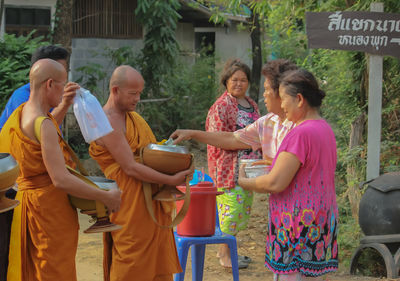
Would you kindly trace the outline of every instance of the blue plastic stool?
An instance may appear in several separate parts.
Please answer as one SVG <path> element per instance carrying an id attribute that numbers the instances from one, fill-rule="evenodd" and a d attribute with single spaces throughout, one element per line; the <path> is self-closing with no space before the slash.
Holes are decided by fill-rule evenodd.
<path id="1" fill-rule="evenodd" d="M 238 259 L 237 248 L 237 244 L 235 236 L 224 233 L 220 230 L 218 215 L 218 207 L 216 213 L 216 222 L 215 233 L 213 236 L 203 237 L 191 237 L 181 236 L 174 232 L 178 255 L 183 272 L 174 275 L 174 281 L 183 281 L 185 276 L 185 271 L 189 248 L 191 248 L 192 268 L 192 281 L 203 281 L 203 276 L 205 249 L 206 244 L 228 244 L 230 250 L 232 266 L 233 281 L 239 281 Z"/>

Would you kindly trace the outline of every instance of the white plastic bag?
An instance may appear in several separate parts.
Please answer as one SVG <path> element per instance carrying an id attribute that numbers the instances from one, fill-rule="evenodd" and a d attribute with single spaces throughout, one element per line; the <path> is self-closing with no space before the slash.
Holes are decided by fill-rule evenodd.
<path id="1" fill-rule="evenodd" d="M 88 90 L 81 87 L 81 88 L 76 91 L 76 95 L 74 99 L 73 109 L 75 116 L 77 120 L 82 134 L 86 142 L 89 143 L 110 133 L 113 129 L 110 124 L 108 119 L 105 114 L 98 100 Z"/>

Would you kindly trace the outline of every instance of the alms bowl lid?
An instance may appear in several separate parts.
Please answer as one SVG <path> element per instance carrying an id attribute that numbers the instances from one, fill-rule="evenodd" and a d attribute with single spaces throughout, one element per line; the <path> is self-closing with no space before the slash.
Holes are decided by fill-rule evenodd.
<path id="1" fill-rule="evenodd" d="M 187 148 L 183 146 L 173 145 L 163 145 L 153 144 L 149 144 L 147 147 L 148 149 L 155 150 L 171 152 L 186 154 L 190 152 L 188 150 Z"/>
<path id="2" fill-rule="evenodd" d="M 13 169 L 18 165 L 16 161 L 10 154 L 6 153 L 0 153 L 0 173 L 3 173 L 9 171 Z"/>

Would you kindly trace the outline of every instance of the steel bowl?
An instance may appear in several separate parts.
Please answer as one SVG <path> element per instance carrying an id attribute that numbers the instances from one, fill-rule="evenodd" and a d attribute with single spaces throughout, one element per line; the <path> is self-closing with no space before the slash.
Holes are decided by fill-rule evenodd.
<path id="1" fill-rule="evenodd" d="M 0 153 L 0 190 L 8 189 L 12 187 L 14 185 L 17 178 L 19 174 L 19 167 L 17 162 L 16 161 L 10 154 L 6 153 Z"/>
<path id="2" fill-rule="evenodd" d="M 94 183 L 101 189 L 105 190 L 118 189 L 118 187 L 115 181 L 103 177 L 93 176 L 87 176 L 85 177 Z"/>
<path id="3" fill-rule="evenodd" d="M 256 165 L 254 166 L 246 166 L 245 169 L 246 177 L 249 178 L 253 178 L 264 175 L 269 173 L 270 170 L 270 166 L 266 165 Z"/>
<path id="4" fill-rule="evenodd" d="M 178 153 L 184 154 L 188 154 L 189 153 L 188 149 L 184 146 L 172 145 L 162 145 L 154 144 L 150 144 L 146 147 L 150 150 L 162 151 Z"/>
<path id="5" fill-rule="evenodd" d="M 99 188 L 105 190 L 109 190 L 114 188 L 118 188 L 118 187 L 115 181 L 106 178 L 94 176 L 83 176 L 75 172 L 74 174 L 78 176 L 82 180 L 95 188 Z M 69 195 L 69 199 L 72 206 L 90 214 L 96 214 L 96 204 L 95 200 L 81 198 L 75 196 Z M 105 214 L 98 214 L 96 215 L 105 216 Z"/>

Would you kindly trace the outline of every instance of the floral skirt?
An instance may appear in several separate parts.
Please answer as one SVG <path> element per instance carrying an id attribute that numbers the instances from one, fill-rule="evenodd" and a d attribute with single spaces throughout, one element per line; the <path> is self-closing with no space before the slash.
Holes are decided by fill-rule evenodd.
<path id="1" fill-rule="evenodd" d="M 236 235 L 238 231 L 246 228 L 249 220 L 253 198 L 253 193 L 249 191 L 245 190 L 238 186 L 231 189 L 219 188 L 219 191 L 224 191 L 224 193 L 218 196 L 217 195 L 218 211 L 221 231 L 232 235 Z"/>
<path id="2" fill-rule="evenodd" d="M 307 276 L 319 276 L 329 272 L 336 271 L 338 267 L 337 222 L 337 218 L 333 212 L 329 212 L 319 211 L 317 215 L 312 209 L 296 210 L 297 217 L 290 213 L 270 214 L 269 223 L 269 234 L 267 237 L 265 266 L 277 274 L 286 274 L 299 272 Z"/>

